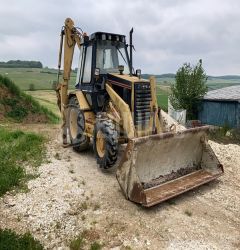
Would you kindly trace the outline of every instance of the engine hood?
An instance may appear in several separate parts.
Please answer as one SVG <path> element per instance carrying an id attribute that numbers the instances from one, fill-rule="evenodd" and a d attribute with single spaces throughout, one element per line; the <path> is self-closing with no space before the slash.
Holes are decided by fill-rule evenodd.
<path id="1" fill-rule="evenodd" d="M 137 83 L 142 83 L 140 82 L 145 83 L 150 81 L 143 79 L 142 79 L 135 76 L 126 75 L 122 74 L 121 76 L 121 74 L 111 73 L 112 74 L 107 74 L 107 81 L 108 81 L 113 84 L 120 83 L 126 85 L 126 88 L 128 85 L 130 89 L 132 85 L 132 84 Z"/>

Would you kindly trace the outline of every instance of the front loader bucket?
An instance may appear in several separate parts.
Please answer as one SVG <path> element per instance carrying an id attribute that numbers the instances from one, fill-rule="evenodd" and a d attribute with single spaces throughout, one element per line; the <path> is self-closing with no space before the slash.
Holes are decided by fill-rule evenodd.
<path id="1" fill-rule="evenodd" d="M 204 126 L 185 130 L 175 133 L 171 132 L 137 138 L 129 140 L 128 144 L 117 170 L 117 179 L 127 199 L 143 205 L 149 207 L 185 192 L 210 181 L 218 177 L 223 174 L 223 168 L 207 141 L 206 132 L 210 127 Z"/>

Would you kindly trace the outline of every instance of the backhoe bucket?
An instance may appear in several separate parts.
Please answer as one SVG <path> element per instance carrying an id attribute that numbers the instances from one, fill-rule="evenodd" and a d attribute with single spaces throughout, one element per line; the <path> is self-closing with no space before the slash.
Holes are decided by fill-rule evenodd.
<path id="1" fill-rule="evenodd" d="M 128 144 L 117 170 L 117 179 L 127 199 L 143 205 L 149 207 L 185 192 L 210 181 L 218 177 L 223 174 L 223 168 L 207 141 L 206 133 L 210 127 L 206 126 L 184 130 L 176 133 L 170 132 L 160 134 L 137 138 L 129 140 Z"/>

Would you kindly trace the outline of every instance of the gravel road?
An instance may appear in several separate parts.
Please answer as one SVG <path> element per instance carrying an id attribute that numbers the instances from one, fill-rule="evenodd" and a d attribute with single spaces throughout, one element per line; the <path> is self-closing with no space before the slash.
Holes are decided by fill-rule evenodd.
<path id="1" fill-rule="evenodd" d="M 225 174 L 217 180 L 182 195 L 169 201 L 147 209 L 126 200 L 119 187 L 115 177 L 115 170 L 105 173 L 98 169 L 92 150 L 79 154 L 75 152 L 70 148 L 62 148 L 60 142 L 59 127 L 53 126 L 47 128 L 40 125 L 31 129 L 49 136 L 48 151 L 48 162 L 40 166 L 37 171 L 38 177 L 27 182 L 29 192 L 8 193 L 0 199 L 0 227 L 13 229 L 20 233 L 30 231 L 36 238 L 40 240 L 46 249 L 68 249 L 69 243 L 76 236 L 84 232 L 86 250 L 95 241 L 102 243 L 104 249 L 213 249 L 240 249 L 240 146 L 232 144 L 225 145 L 209 142 L 225 168 Z"/>

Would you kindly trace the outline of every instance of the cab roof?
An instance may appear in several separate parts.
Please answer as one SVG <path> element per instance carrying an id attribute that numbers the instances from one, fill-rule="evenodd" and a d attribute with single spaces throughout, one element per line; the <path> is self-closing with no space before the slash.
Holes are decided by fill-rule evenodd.
<path id="1" fill-rule="evenodd" d="M 126 40 L 125 35 L 116 34 L 104 32 L 96 32 L 92 34 L 91 34 L 89 38 L 91 40 L 104 40 L 117 41 L 126 43 Z"/>

